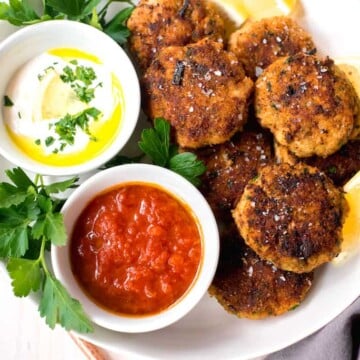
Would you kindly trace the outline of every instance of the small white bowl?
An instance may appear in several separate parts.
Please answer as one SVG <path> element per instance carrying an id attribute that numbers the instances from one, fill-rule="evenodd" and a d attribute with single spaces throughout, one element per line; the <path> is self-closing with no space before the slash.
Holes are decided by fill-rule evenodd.
<path id="1" fill-rule="evenodd" d="M 215 218 L 208 204 L 200 192 L 189 182 L 181 176 L 169 170 L 154 165 L 142 164 L 129 164 L 112 168 L 98 173 L 86 181 L 70 195 L 62 210 L 66 229 L 69 237 L 71 236 L 75 222 L 86 205 L 99 193 L 118 184 L 130 182 L 140 182 L 158 185 L 189 206 L 198 221 L 202 235 L 202 256 L 197 275 L 189 289 L 177 302 L 161 312 L 153 315 L 141 316 L 123 316 L 110 313 L 98 306 L 86 295 L 78 284 L 72 272 L 70 262 L 69 240 L 66 246 L 62 247 L 53 246 L 51 250 L 51 256 L 53 268 L 55 275 L 65 286 L 73 297 L 78 299 L 82 304 L 85 311 L 93 322 L 101 326 L 112 330 L 131 333 L 146 332 L 162 328 L 171 324 L 183 317 L 200 301 L 210 285 L 216 270 L 219 254 L 219 235 Z"/>
<path id="2" fill-rule="evenodd" d="M 28 156 L 17 147 L 11 139 L 5 127 L 2 110 L 0 110 L 0 154 L 11 162 L 32 172 L 57 176 L 78 174 L 90 171 L 99 167 L 118 153 L 125 145 L 134 131 L 138 119 L 140 108 L 140 88 L 138 78 L 132 63 L 124 51 L 117 43 L 104 33 L 88 25 L 68 20 L 55 20 L 29 26 L 21 29 L 11 35 L 0 44 L 0 100 L 3 101 L 7 85 L 14 74 L 24 64 L 35 57 L 51 49 L 58 48 L 75 48 L 98 57 L 102 62 L 119 80 L 123 91 L 124 105 L 122 112 L 121 130 L 109 146 L 97 156 L 78 165 L 60 166 L 52 166 L 41 163 Z"/>

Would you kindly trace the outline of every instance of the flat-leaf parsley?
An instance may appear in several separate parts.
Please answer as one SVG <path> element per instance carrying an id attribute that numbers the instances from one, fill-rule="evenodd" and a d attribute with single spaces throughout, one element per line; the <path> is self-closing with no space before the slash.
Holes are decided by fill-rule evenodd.
<path id="1" fill-rule="evenodd" d="M 33 182 L 21 168 L 10 169 L 5 172 L 11 182 L 0 182 L 0 255 L 7 263 L 7 269 L 12 280 L 13 293 L 17 296 L 27 296 L 32 292 L 41 292 L 39 308 L 40 315 L 45 318 L 46 323 L 53 329 L 57 323 L 66 329 L 85 333 L 93 331 L 93 325 L 84 312 L 79 302 L 71 297 L 63 286 L 49 271 L 45 257 L 46 248 L 50 245 L 64 245 L 67 239 L 62 215 L 59 211 L 63 201 L 52 198 L 52 194 L 60 192 L 76 185 L 77 177 L 61 182 L 45 185 L 41 175 L 36 176 Z"/>

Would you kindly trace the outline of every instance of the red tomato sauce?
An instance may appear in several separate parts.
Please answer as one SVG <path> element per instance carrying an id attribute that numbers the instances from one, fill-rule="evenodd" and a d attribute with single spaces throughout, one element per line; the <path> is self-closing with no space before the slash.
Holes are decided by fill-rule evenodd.
<path id="1" fill-rule="evenodd" d="M 157 186 L 145 183 L 126 183 L 97 195 L 86 207 L 77 220 L 72 235 L 70 247 L 71 264 L 74 275 L 82 288 L 99 305 L 112 312 L 131 315 L 146 315 L 160 312 L 174 303 L 187 291 L 196 276 L 201 261 L 202 239 L 197 221 L 189 208 L 169 193 Z"/>

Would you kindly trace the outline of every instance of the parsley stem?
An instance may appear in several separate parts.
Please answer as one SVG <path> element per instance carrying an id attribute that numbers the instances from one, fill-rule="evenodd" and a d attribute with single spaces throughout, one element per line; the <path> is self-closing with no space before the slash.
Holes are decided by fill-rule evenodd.
<path id="1" fill-rule="evenodd" d="M 40 179 L 40 175 L 38 174 L 36 174 L 34 179 L 34 183 L 37 187 L 38 185 L 38 183 Z"/>
<path id="2" fill-rule="evenodd" d="M 44 236 L 42 236 L 41 242 L 42 240 L 41 247 L 39 257 L 38 261 L 39 260 L 40 260 L 42 267 L 44 271 L 47 276 L 49 275 L 49 272 L 45 258 L 45 248 L 46 240 Z"/>

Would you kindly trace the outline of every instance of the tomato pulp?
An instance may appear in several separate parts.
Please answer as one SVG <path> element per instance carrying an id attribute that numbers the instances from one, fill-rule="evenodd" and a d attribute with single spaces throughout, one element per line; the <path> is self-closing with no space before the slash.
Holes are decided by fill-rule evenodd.
<path id="1" fill-rule="evenodd" d="M 199 224 L 189 208 L 179 200 L 165 190 L 155 185 L 146 183 L 126 183 L 109 189 L 95 197 L 82 212 L 75 224 L 70 247 L 71 266 L 75 277 L 88 296 L 105 309 L 115 313 L 133 315 L 148 315 L 160 312 L 176 302 L 187 290 L 195 279 L 201 262 L 202 240 Z"/>

